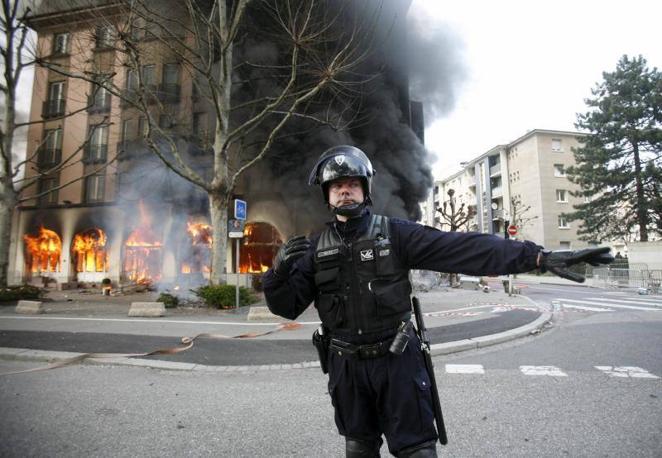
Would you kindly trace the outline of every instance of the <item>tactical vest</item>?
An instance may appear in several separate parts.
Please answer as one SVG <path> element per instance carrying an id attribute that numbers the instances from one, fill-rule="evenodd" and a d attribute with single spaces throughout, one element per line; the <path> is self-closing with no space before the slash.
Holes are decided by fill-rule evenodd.
<path id="1" fill-rule="evenodd" d="M 318 296 L 314 302 L 324 326 L 333 331 L 352 334 L 361 334 L 397 328 L 400 322 L 408 317 L 411 310 L 410 296 L 411 288 L 408 276 L 409 271 L 400 262 L 393 251 L 390 239 L 389 221 L 387 217 L 379 215 L 371 215 L 368 230 L 356 240 L 350 243 L 344 243 L 335 227 L 329 227 L 321 235 L 316 247 L 315 262 L 315 283 L 318 289 Z"/>

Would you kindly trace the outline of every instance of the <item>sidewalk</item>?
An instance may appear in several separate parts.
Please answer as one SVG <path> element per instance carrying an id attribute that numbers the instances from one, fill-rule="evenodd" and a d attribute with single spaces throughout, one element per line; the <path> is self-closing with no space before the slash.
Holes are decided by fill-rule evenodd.
<path id="1" fill-rule="evenodd" d="M 68 291 L 50 293 L 51 302 L 44 302 L 46 312 L 40 316 L 17 315 L 12 306 L 0 306 L 0 347 L 0 358 L 19 359 L 45 360 L 60 359 L 66 356 L 49 354 L 49 350 L 75 352 L 104 352 L 119 353 L 134 352 L 132 345 L 140 347 L 142 351 L 150 346 L 176 346 L 182 336 L 191 337 L 201 333 L 230 336 L 251 332 L 263 332 L 289 321 L 274 316 L 258 321 L 248 321 L 249 306 L 229 311 L 204 308 L 182 307 L 168 310 L 164 318 L 128 318 L 128 310 L 132 301 L 150 301 L 157 293 L 147 293 L 130 296 L 111 297 Z M 487 345 L 528 334 L 541 328 L 551 317 L 550 312 L 542 311 L 526 297 L 509 295 L 493 290 L 489 292 L 439 288 L 429 292 L 418 293 L 435 354 L 446 353 Z M 239 354 L 227 355 L 222 362 L 235 364 L 264 364 L 268 359 L 264 352 L 269 352 L 271 360 L 290 363 L 297 358 L 314 357 L 310 339 L 319 322 L 316 310 L 311 306 L 295 321 L 301 325 L 298 329 L 278 332 L 265 336 L 247 340 L 198 341 L 193 349 L 183 353 L 180 359 L 200 362 L 212 359 L 221 341 L 226 348 L 235 349 Z M 259 308 L 267 305 L 262 302 L 252 305 Z M 144 364 L 149 366 L 155 362 L 151 359 Z M 40 350 L 26 352 L 25 349 Z"/>

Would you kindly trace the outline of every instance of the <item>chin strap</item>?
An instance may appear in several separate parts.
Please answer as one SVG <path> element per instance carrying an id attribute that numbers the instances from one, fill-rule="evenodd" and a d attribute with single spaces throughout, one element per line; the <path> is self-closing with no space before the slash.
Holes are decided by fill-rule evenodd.
<path id="1" fill-rule="evenodd" d="M 337 207 L 330 204 L 329 203 L 329 207 L 334 214 L 349 217 L 356 217 L 361 215 L 366 206 L 366 201 L 354 204 L 345 205 Z"/>

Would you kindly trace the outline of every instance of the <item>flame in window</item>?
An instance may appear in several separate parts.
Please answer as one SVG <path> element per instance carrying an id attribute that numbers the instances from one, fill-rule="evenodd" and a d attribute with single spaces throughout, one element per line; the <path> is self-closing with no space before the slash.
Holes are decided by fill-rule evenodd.
<path id="1" fill-rule="evenodd" d="M 139 283 L 148 283 L 159 280 L 161 276 L 162 250 L 162 242 L 160 237 L 156 235 L 151 226 L 151 220 L 141 200 L 139 204 L 140 218 L 140 224 L 127 238 L 125 245 L 124 271 L 127 278 L 132 281 Z"/>
<path id="2" fill-rule="evenodd" d="M 60 258 L 62 246 L 60 237 L 53 231 L 46 229 L 42 226 L 39 230 L 38 234 L 34 236 L 27 234 L 23 236 L 28 256 L 27 260 L 30 271 L 34 273 L 45 272 L 60 272 Z"/>
<path id="3" fill-rule="evenodd" d="M 108 261 L 106 248 L 107 238 L 104 231 L 95 227 L 75 235 L 73 242 L 72 251 L 74 252 L 76 267 L 76 272 L 103 272 L 107 271 Z"/>

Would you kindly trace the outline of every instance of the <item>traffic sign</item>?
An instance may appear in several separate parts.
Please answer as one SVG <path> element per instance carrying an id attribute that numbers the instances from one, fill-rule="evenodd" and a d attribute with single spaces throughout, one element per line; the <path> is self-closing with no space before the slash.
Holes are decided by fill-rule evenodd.
<path id="1" fill-rule="evenodd" d="M 228 222 L 228 238 L 243 238 L 244 234 L 244 222 L 240 220 L 236 219 L 229 219 Z"/>
<path id="2" fill-rule="evenodd" d="M 239 199 L 235 199 L 234 202 L 234 218 L 238 220 L 242 220 L 242 221 L 246 220 L 247 209 L 247 205 L 245 201 Z"/>
<path id="3" fill-rule="evenodd" d="M 507 231 L 510 236 L 514 236 L 517 235 L 518 230 L 517 226 L 513 225 L 509 225 Z"/>

